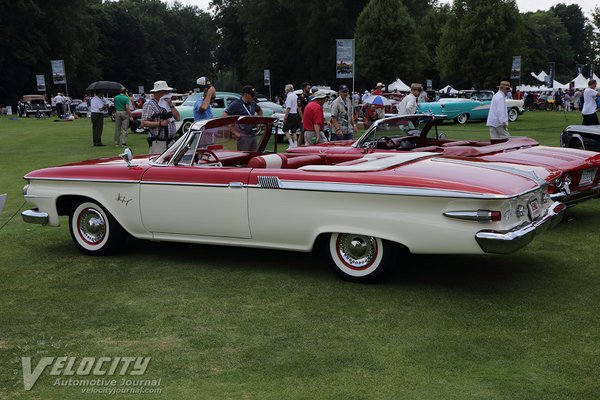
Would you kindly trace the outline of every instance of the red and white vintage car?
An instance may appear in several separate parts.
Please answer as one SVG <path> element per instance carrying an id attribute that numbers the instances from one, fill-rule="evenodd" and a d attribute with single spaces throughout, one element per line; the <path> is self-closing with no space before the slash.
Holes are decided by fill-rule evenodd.
<path id="1" fill-rule="evenodd" d="M 128 149 L 121 158 L 99 159 L 29 172 L 25 177 L 24 197 L 36 207 L 22 213 L 25 222 L 59 226 L 61 215 L 69 216 L 69 227 L 73 241 L 84 254 L 109 255 L 122 246 L 127 233 L 139 239 L 309 251 L 318 243 L 324 248 L 333 267 L 344 279 L 366 281 L 380 278 L 393 264 L 394 257 L 405 252 L 455 254 L 510 253 L 526 245 L 539 233 L 560 221 L 565 205 L 551 200 L 546 182 L 556 178 L 559 173 L 542 168 L 525 170 L 508 166 L 441 158 L 434 152 L 413 152 L 376 154 L 288 155 L 266 152 L 275 118 L 255 117 L 227 117 L 198 122 L 162 155 L 132 157 Z M 255 140 L 257 145 L 249 150 L 236 150 L 239 135 L 247 135 L 241 140 L 247 145 Z M 295 210 L 284 218 L 274 217 L 274 211 L 281 214 L 290 209 Z"/>
<path id="2" fill-rule="evenodd" d="M 525 137 L 513 137 L 507 140 L 484 141 L 462 140 L 450 140 L 438 132 L 435 115 L 424 115 L 396 116 L 376 121 L 357 141 L 335 141 L 324 144 L 290 149 L 287 154 L 320 154 L 324 155 L 345 154 L 365 154 L 393 152 L 433 152 L 446 158 L 485 163 L 490 162 L 511 165 L 536 166 L 563 171 L 563 176 L 552 183 L 550 188 L 552 198 L 570 206 L 582 201 L 597 198 L 600 194 L 600 175 L 598 171 L 600 164 L 600 154 L 595 152 L 555 147 L 541 146 L 535 140 Z"/>

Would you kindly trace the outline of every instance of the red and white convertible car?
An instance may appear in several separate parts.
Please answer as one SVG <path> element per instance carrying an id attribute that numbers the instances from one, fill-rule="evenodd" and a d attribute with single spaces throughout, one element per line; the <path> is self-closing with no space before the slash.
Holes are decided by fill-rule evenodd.
<path id="1" fill-rule="evenodd" d="M 396 116 L 376 121 L 357 141 L 337 141 L 319 145 L 295 148 L 288 150 L 288 154 L 320 154 L 324 155 L 345 154 L 360 154 L 410 152 L 433 152 L 446 158 L 484 163 L 492 162 L 515 166 L 542 167 L 563 172 L 563 176 L 552 183 L 550 190 L 553 199 L 563 202 L 570 206 L 582 201 L 597 198 L 600 194 L 600 175 L 598 171 L 600 164 L 600 154 L 595 152 L 555 147 L 541 146 L 534 140 L 526 137 L 514 137 L 507 140 L 485 141 L 461 140 L 450 140 L 438 132 L 437 118 L 429 114 Z"/>
<path id="2" fill-rule="evenodd" d="M 558 173 L 542 168 L 527 170 L 501 165 L 440 158 L 436 152 L 413 152 L 376 154 L 286 155 L 266 152 L 275 118 L 251 117 L 225 117 L 197 123 L 163 154 L 132 158 L 128 148 L 122 158 L 98 159 L 30 172 L 25 177 L 24 197 L 36 207 L 22 213 L 25 222 L 59 226 L 61 215 L 69 216 L 68 224 L 74 244 L 85 254 L 110 255 L 122 245 L 127 234 L 141 239 L 309 251 L 318 243 L 323 246 L 334 269 L 344 278 L 356 281 L 379 279 L 391 265 L 400 248 L 415 253 L 510 253 L 526 245 L 539 233 L 560 221 L 565 205 L 551 200 L 546 182 L 558 177 Z M 251 136 L 241 139 L 247 144 L 256 140 L 256 147 L 248 151 L 235 151 L 239 135 Z M 292 208 L 283 222 L 273 214 Z"/>

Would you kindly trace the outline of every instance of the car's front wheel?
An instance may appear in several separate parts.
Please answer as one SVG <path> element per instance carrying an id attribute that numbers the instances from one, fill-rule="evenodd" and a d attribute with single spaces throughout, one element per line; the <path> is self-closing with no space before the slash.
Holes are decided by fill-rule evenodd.
<path id="1" fill-rule="evenodd" d="M 461 124 L 465 124 L 468 120 L 468 115 L 465 113 L 459 115 L 454 119 L 456 123 Z"/>
<path id="2" fill-rule="evenodd" d="M 343 279 L 355 282 L 375 282 L 381 280 L 390 270 L 395 257 L 395 248 L 394 244 L 385 240 L 375 237 L 366 235 L 342 233 L 334 233 L 330 235 L 327 247 L 330 262 L 335 272 Z"/>
<path id="3" fill-rule="evenodd" d="M 181 134 L 182 135 L 186 133 L 191 127 L 193 125 L 193 121 L 189 120 L 185 120 L 187 121 L 184 121 L 180 128 Z"/>
<path id="4" fill-rule="evenodd" d="M 518 110 L 515 108 L 510 108 L 512 109 L 508 110 L 508 118 L 510 122 L 514 122 L 518 119 L 519 113 L 518 115 Z"/>
<path id="5" fill-rule="evenodd" d="M 126 238 L 126 232 L 110 213 L 97 203 L 90 201 L 83 201 L 74 207 L 69 218 L 69 226 L 71 235 L 74 242 L 81 252 L 88 255 L 109 255 L 114 253 L 119 250 Z"/>

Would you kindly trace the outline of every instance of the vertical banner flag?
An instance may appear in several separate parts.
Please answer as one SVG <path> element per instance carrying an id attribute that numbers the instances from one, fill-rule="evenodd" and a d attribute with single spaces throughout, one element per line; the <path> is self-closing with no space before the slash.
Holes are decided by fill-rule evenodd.
<path id="1" fill-rule="evenodd" d="M 577 64 L 577 73 L 579 76 L 582 72 L 582 64 Z"/>
<path id="2" fill-rule="evenodd" d="M 513 56 L 511 71 L 510 78 L 512 80 L 519 80 L 520 82 L 521 76 L 521 56 Z"/>
<path id="3" fill-rule="evenodd" d="M 66 84 L 66 76 L 64 64 L 64 60 L 51 60 L 51 66 L 52 70 L 53 82 L 55 84 Z"/>
<path id="4" fill-rule="evenodd" d="M 555 62 L 549 62 L 548 65 L 548 74 L 546 78 L 545 77 L 545 82 L 548 87 L 553 88 L 553 83 L 555 79 Z"/>
<path id="5" fill-rule="evenodd" d="M 431 91 L 432 89 L 432 79 L 427 79 L 426 82 L 426 90 Z"/>
<path id="6" fill-rule="evenodd" d="M 337 51 L 336 56 L 336 78 L 353 78 L 353 61 L 354 57 L 353 50 L 353 39 L 336 39 L 336 47 Z"/>
<path id="7" fill-rule="evenodd" d="M 145 89 L 144 86 L 138 86 L 138 93 L 140 94 L 145 93 Z"/>
<path id="8" fill-rule="evenodd" d="M 264 85 L 266 86 L 270 86 L 270 69 L 264 69 Z"/>
<path id="9" fill-rule="evenodd" d="M 590 72 L 589 79 L 593 79 L 594 75 L 594 71 L 593 64 L 591 64 L 590 67 Z"/>
<path id="10" fill-rule="evenodd" d="M 36 75 L 36 83 L 37 91 L 41 92 L 45 92 L 46 91 L 45 76 L 43 75 Z"/>

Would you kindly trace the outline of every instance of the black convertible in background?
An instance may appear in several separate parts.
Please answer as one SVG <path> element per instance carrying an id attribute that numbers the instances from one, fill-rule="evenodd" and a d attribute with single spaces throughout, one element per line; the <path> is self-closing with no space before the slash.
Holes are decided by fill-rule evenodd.
<path id="1" fill-rule="evenodd" d="M 600 126 L 570 125 L 565 128 L 561 134 L 560 143 L 562 147 L 566 147 L 600 152 Z"/>

